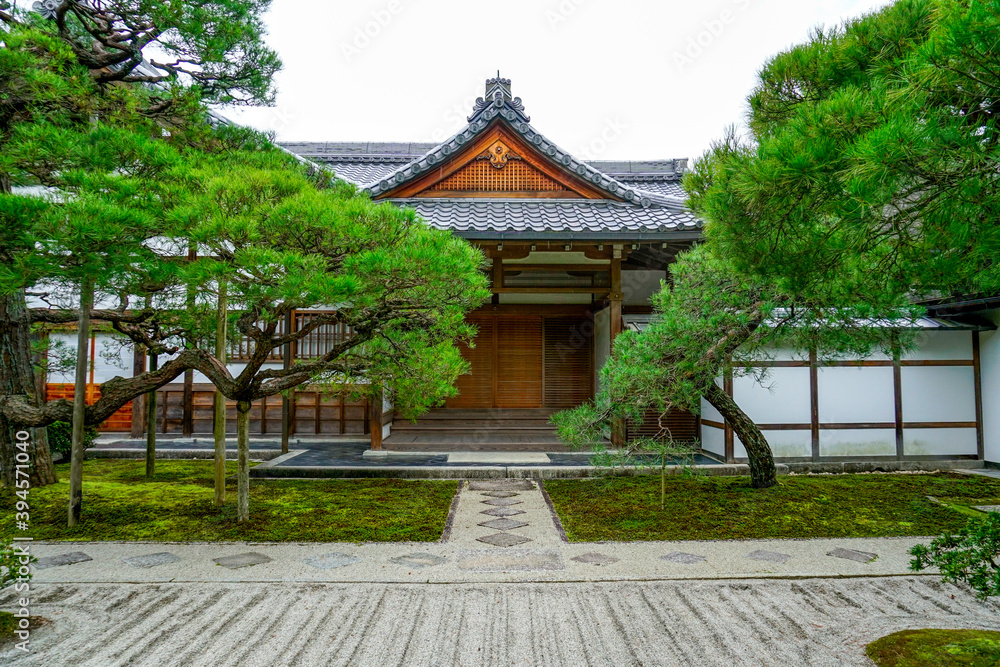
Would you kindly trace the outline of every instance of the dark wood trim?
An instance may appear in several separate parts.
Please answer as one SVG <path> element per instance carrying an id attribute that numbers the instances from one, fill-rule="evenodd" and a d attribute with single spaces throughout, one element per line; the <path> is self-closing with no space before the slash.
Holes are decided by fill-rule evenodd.
<path id="1" fill-rule="evenodd" d="M 813 460 L 819 460 L 820 456 L 820 431 L 819 408 L 818 371 L 818 356 L 816 348 L 814 346 L 810 351 L 809 365 L 810 383 L 811 443 L 811 456 Z"/>
<path id="2" fill-rule="evenodd" d="M 498 190 L 490 191 L 440 190 L 427 190 L 412 196 L 418 198 L 438 199 L 443 198 L 487 198 L 538 199 L 582 199 L 581 195 L 569 189 L 561 190 L 530 191 L 514 191 Z"/>
<path id="3" fill-rule="evenodd" d="M 492 259 L 491 290 L 493 291 L 492 302 L 495 306 L 499 304 L 499 290 L 503 288 L 503 258 L 495 255 Z"/>
<path id="4" fill-rule="evenodd" d="M 379 395 L 370 397 L 367 402 L 370 437 L 370 446 L 372 450 L 382 450 L 382 439 L 384 422 L 383 407 L 383 400 L 380 392 Z"/>
<path id="5" fill-rule="evenodd" d="M 900 360 L 899 365 L 903 367 L 969 367 L 974 365 L 974 360 Z M 891 367 L 895 365 L 893 360 L 821 361 L 817 361 L 819 368 L 828 367 Z M 765 360 L 763 361 L 755 361 L 743 362 L 737 365 L 744 367 L 778 368 L 785 367 L 805 367 L 809 366 L 809 361 L 785 360 Z"/>
<path id="6" fill-rule="evenodd" d="M 492 292 L 496 294 L 509 293 L 536 294 L 558 293 L 565 294 L 609 294 L 612 290 L 607 287 L 561 287 L 539 286 L 537 287 L 511 287 L 493 288 Z"/>
<path id="7" fill-rule="evenodd" d="M 732 463 L 735 459 L 735 436 L 732 426 L 726 421 L 724 421 L 724 445 L 725 459 L 727 463 Z M 732 367 L 727 365 L 724 375 L 723 388 L 729 397 L 733 398 L 733 372 Z"/>
<path id="8" fill-rule="evenodd" d="M 894 343 L 893 350 L 893 382 L 894 404 L 894 413 L 895 417 L 894 426 L 896 445 L 896 456 L 901 459 L 904 454 L 904 433 L 902 388 L 901 365 L 901 351 L 898 345 Z"/>
<path id="9" fill-rule="evenodd" d="M 610 276 L 611 290 L 607 293 L 611 303 L 610 324 L 611 338 L 612 342 L 623 329 L 622 308 L 623 295 L 622 288 L 621 265 L 622 261 L 621 257 L 616 257 L 611 260 L 610 269 L 611 274 Z M 616 248 L 616 254 L 620 254 L 617 247 Z"/>
<path id="10" fill-rule="evenodd" d="M 985 456 L 984 420 L 983 409 L 981 365 L 980 331 L 972 331 L 972 338 L 974 378 L 975 408 L 977 436 L 977 448 L 978 458 L 982 460 Z"/>
<path id="11" fill-rule="evenodd" d="M 975 455 L 957 454 L 959 455 L 909 455 L 899 458 L 894 455 L 884 456 L 822 456 L 818 462 L 841 463 L 872 462 L 907 462 L 930 461 L 965 460 L 977 460 Z M 776 457 L 776 461 L 780 463 L 810 463 L 814 462 L 810 457 Z M 739 458 L 734 463 L 747 463 L 747 458 Z"/>
<path id="12" fill-rule="evenodd" d="M 547 317 L 566 316 L 586 316 L 591 310 L 591 304 L 548 305 L 544 304 L 500 304 L 496 305 L 486 305 L 472 311 L 468 314 L 470 317 L 495 315 L 512 317 L 530 315 L 538 315 Z"/>
<path id="13" fill-rule="evenodd" d="M 566 272 L 599 273 L 606 273 L 610 271 L 610 264 L 534 264 L 508 263 L 503 267 L 504 271 L 513 271 L 517 270 L 534 271 Z"/>
<path id="14" fill-rule="evenodd" d="M 896 422 L 841 423 L 837 422 L 817 423 L 818 430 L 895 430 Z M 976 422 L 903 422 L 901 426 L 905 429 L 969 428 L 976 428 Z M 763 423 L 757 425 L 761 430 L 786 431 L 792 430 L 813 431 L 814 425 L 810 423 Z M 715 428 L 726 428 L 724 423 L 702 418 L 701 423 Z"/>
<path id="15" fill-rule="evenodd" d="M 267 396 L 265 396 L 260 399 L 260 424 L 261 434 L 267 434 Z"/>

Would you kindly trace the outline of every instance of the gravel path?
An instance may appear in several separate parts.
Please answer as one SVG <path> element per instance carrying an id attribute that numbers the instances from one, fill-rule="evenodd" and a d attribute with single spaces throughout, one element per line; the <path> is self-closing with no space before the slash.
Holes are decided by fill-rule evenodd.
<path id="1" fill-rule="evenodd" d="M 373 665 L 864 665 L 863 645 L 887 633 L 911 627 L 947 627 L 1000 628 L 998 606 L 980 604 L 962 590 L 927 576 L 845 579 L 585 583 L 415 584 L 192 583 L 182 584 L 37 584 L 34 612 L 55 621 L 32 634 L 33 655 L 0 652 L 0 664 L 100 666 L 125 665 Z"/>

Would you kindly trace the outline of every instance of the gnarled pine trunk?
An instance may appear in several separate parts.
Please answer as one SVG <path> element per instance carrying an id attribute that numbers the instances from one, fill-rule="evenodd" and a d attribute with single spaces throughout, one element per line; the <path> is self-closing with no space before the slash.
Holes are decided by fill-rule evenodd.
<path id="1" fill-rule="evenodd" d="M 706 400 L 717 409 L 739 438 L 747 451 L 751 477 L 751 483 L 754 488 L 767 488 L 777 484 L 776 470 L 770 446 L 760 430 L 756 425 L 730 396 L 713 382 L 705 395 Z"/>
<path id="2" fill-rule="evenodd" d="M 92 282 L 87 278 L 81 286 L 80 315 L 77 334 L 77 357 L 73 409 L 70 484 L 70 494 L 68 508 L 68 525 L 71 529 L 80 522 L 82 508 L 82 487 L 84 452 L 84 444 L 87 377 L 89 362 L 90 312 L 93 307 L 94 291 Z"/>
<path id="3" fill-rule="evenodd" d="M 214 400 L 214 474 L 215 506 L 219 507 L 224 504 L 226 491 L 225 486 L 226 440 L 226 413 L 225 396 L 216 388 Z M 218 289 L 218 298 L 217 311 L 218 317 L 216 337 L 216 357 L 220 364 L 225 365 L 227 353 L 227 285 L 224 279 L 220 279 Z"/>
<path id="4" fill-rule="evenodd" d="M 37 406 L 44 402 L 44 396 L 39 396 L 32 362 L 30 321 L 23 291 L 0 295 L 0 395 L 26 395 L 32 397 Z M 16 476 L 15 445 L 16 441 L 15 434 L 22 430 L 30 432 L 29 449 L 29 479 L 33 488 L 57 482 L 48 445 L 46 428 L 28 428 L 11 420 L 0 414 L 0 474 L 5 485 L 14 485 Z"/>

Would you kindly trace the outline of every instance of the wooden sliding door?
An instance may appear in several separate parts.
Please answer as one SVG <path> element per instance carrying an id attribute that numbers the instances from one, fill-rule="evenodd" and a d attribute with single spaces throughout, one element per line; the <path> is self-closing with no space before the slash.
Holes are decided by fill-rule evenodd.
<path id="1" fill-rule="evenodd" d="M 470 364 L 470 372 L 457 380 L 458 396 L 447 401 L 447 408 L 476 409 L 498 409 L 566 408 L 578 405 L 592 396 L 593 378 L 593 324 L 585 318 L 547 317 L 536 315 L 474 314 L 468 320 L 479 328 L 474 347 L 463 346 L 462 355 Z"/>

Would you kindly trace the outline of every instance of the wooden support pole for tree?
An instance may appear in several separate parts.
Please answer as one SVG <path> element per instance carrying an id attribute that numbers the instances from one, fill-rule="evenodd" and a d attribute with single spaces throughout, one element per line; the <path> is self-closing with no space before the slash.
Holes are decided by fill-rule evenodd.
<path id="1" fill-rule="evenodd" d="M 237 514 L 238 522 L 245 522 L 249 520 L 249 427 L 251 403 L 241 399 L 237 404 L 237 434 L 238 446 L 237 495 Z"/>
<path id="2" fill-rule="evenodd" d="M 146 467 L 146 477 L 151 478 L 155 474 L 156 442 L 156 431 L 157 421 L 156 417 L 157 407 L 157 390 L 153 390 L 147 394 L 147 420 L 146 443 L 146 453 L 145 457 Z M 151 352 L 149 355 L 149 366 L 150 372 L 156 371 L 158 367 L 158 355 Z M 166 407 L 166 397 L 163 405 Z"/>
<path id="3" fill-rule="evenodd" d="M 214 417 L 213 424 L 214 446 L 214 498 L 215 506 L 222 506 L 225 500 L 226 422 L 226 398 L 217 388 L 214 395 Z M 220 278 L 218 290 L 216 346 L 216 357 L 222 366 L 226 364 L 227 346 L 227 316 L 228 312 L 227 293 L 227 282 Z"/>
<path id="4" fill-rule="evenodd" d="M 182 436 L 193 436 L 193 381 L 194 373 L 193 369 L 187 369 L 184 374 L 183 387 L 182 428 Z M 193 309 L 195 304 L 196 296 L 195 290 L 189 286 L 187 297 L 187 304 L 189 309 Z M 192 262 L 197 259 L 197 251 L 195 245 L 190 245 L 188 251 L 188 261 Z"/>
<path id="5" fill-rule="evenodd" d="M 381 388 L 377 388 L 369 399 L 368 409 L 369 415 L 368 415 L 370 427 L 371 449 L 377 451 L 382 450 L 383 418 L 383 392 Z"/>
<path id="6" fill-rule="evenodd" d="M 93 282 L 88 278 L 83 281 L 81 288 L 77 343 L 77 360 L 75 374 L 75 384 L 72 426 L 70 487 L 68 513 L 68 524 L 71 528 L 77 525 L 81 517 L 85 419 L 90 329 L 90 316 L 94 298 Z"/>
<path id="7" fill-rule="evenodd" d="M 132 400 L 132 417 L 131 430 L 130 434 L 132 438 L 140 438 L 144 433 L 147 420 L 146 416 L 147 402 L 146 396 L 140 396 Z M 133 376 L 138 376 L 145 372 L 146 362 L 146 356 L 144 347 L 137 344 L 133 348 Z"/>

